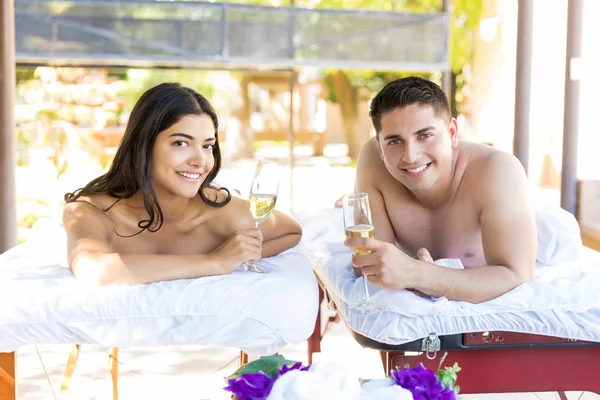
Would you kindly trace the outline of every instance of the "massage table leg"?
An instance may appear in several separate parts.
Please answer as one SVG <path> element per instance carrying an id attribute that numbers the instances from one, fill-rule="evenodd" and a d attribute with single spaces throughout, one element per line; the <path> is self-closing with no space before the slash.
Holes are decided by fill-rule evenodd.
<path id="1" fill-rule="evenodd" d="M 71 349 L 65 369 L 62 383 L 61 387 L 60 392 L 61 397 L 65 396 L 69 392 L 73 375 L 75 370 L 80 352 L 80 345 L 74 345 Z"/>
<path id="2" fill-rule="evenodd" d="M 566 391 L 586 391 L 600 394 L 600 382 L 597 364 L 600 357 L 600 346 L 566 346 L 564 347 L 544 347 L 464 350 L 449 350 L 443 366 L 449 366 L 457 362 L 462 369 L 457 382 L 463 394 L 490 393 L 527 392 Z M 415 366 L 421 363 L 428 369 L 437 370 L 440 359 L 444 351 L 440 351 L 435 360 L 429 360 L 421 352 L 419 356 L 407 356 L 402 352 L 386 352 L 386 376 L 397 367 L 402 368 L 406 363 Z"/>
<path id="3" fill-rule="evenodd" d="M 388 372 L 392 369 L 388 367 L 389 363 L 388 358 L 389 360 L 389 354 L 394 354 L 389 352 L 384 351 L 380 351 L 380 355 L 382 363 L 383 368 L 384 370 L 384 374 L 389 375 Z"/>
<path id="4" fill-rule="evenodd" d="M 312 364 L 313 354 L 317 352 L 321 352 L 321 342 L 324 336 L 329 330 L 331 328 L 332 324 L 340 321 L 340 317 L 338 313 L 333 316 L 329 316 L 323 332 L 321 332 L 321 305 L 324 299 L 327 299 L 328 308 L 333 311 L 337 311 L 335 305 L 330 299 L 327 293 L 323 291 L 321 284 L 319 284 L 319 307 L 314 331 L 307 341 L 308 343 L 308 363 Z"/>
<path id="5" fill-rule="evenodd" d="M 118 394 L 118 347 L 111 347 L 109 352 L 110 364 L 110 369 L 112 380 L 113 400 L 118 400 L 119 395 Z"/>
<path id="6" fill-rule="evenodd" d="M 240 367 L 248 363 L 249 362 L 248 355 L 248 354 L 242 351 L 240 351 L 239 367 Z"/>
<path id="7" fill-rule="evenodd" d="M 16 353 L 0 353 L 0 400 L 16 400 Z"/>
<path id="8" fill-rule="evenodd" d="M 319 307 L 315 323 L 314 331 L 307 341 L 308 353 L 308 363 L 312 365 L 313 358 L 313 354 L 321 351 L 320 345 L 322 337 L 321 332 L 321 305 L 324 298 L 324 293 L 320 286 L 318 288 L 319 291 L 318 300 Z"/>

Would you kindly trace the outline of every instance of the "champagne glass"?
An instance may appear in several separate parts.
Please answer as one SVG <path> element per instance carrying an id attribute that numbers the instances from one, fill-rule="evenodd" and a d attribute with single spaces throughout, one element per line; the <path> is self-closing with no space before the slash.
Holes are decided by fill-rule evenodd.
<path id="1" fill-rule="evenodd" d="M 358 238 L 374 238 L 374 229 L 371 217 L 371 212 L 367 193 L 353 193 L 344 195 L 342 199 L 342 204 L 344 219 L 345 234 L 347 239 Z M 348 306 L 353 311 L 362 314 L 369 314 L 381 311 L 384 308 L 375 303 L 370 297 L 368 289 L 368 282 L 367 277 L 363 274 L 363 279 L 365 298 L 358 303 Z M 371 252 L 365 249 L 354 249 L 355 255 L 365 255 Z"/>
<path id="2" fill-rule="evenodd" d="M 258 161 L 253 180 L 249 198 L 250 211 L 255 221 L 255 227 L 258 228 L 260 224 L 267 219 L 274 209 L 276 203 L 279 185 L 279 168 L 276 164 L 263 161 Z M 262 273 L 266 273 L 256 266 L 252 260 L 243 263 L 242 268 L 247 271 Z"/>

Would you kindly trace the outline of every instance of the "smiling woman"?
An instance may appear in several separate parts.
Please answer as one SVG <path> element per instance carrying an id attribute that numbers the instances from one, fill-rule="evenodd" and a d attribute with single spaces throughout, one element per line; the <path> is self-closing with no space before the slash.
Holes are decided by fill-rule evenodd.
<path id="1" fill-rule="evenodd" d="M 177 84 L 161 84 L 143 94 L 134 108 L 123 138 L 109 171 L 80 189 L 65 195 L 64 224 L 68 239 L 68 258 L 70 267 L 78 279 L 97 285 L 116 283 L 138 284 L 229 273 L 245 261 L 275 255 L 297 244 L 301 236 L 301 227 L 293 219 L 276 211 L 257 229 L 250 213 L 248 202 L 231 196 L 227 188 L 218 188 L 211 184 L 221 168 L 217 114 L 206 98 L 192 90 Z"/>

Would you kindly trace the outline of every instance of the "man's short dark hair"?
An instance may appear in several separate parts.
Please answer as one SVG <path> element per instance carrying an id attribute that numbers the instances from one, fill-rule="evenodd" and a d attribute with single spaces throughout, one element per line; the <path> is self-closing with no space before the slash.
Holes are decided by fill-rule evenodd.
<path id="1" fill-rule="evenodd" d="M 372 101 L 370 107 L 370 115 L 376 132 L 379 133 L 381 129 L 381 119 L 382 115 L 395 109 L 405 107 L 413 104 L 426 105 L 433 107 L 436 116 L 444 118 L 450 119 L 451 115 L 448 99 L 442 89 L 436 84 L 428 80 L 418 77 L 413 76 L 399 79 L 398 79 L 387 84 L 375 97 Z"/>

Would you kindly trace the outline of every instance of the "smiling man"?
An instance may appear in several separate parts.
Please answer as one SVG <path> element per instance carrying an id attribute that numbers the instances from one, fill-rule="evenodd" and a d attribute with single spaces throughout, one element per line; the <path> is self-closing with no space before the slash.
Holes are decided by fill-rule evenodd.
<path id="1" fill-rule="evenodd" d="M 477 303 L 495 298 L 532 279 L 537 249 L 537 237 L 534 213 L 531 205 L 527 178 L 519 161 L 512 155 L 482 144 L 458 141 L 457 122 L 451 115 L 447 98 L 439 86 L 422 78 L 408 77 L 391 82 L 372 100 L 370 114 L 377 136 L 365 144 L 358 159 L 356 189 L 369 194 L 376 239 L 351 239 L 344 243 L 352 249 L 369 249 L 371 254 L 352 257 L 357 274 L 367 275 L 369 281 L 390 289 L 416 289 L 428 295 Z M 438 266 L 432 260 L 442 258 L 456 258 L 461 260 L 466 269 L 455 270 Z"/>

